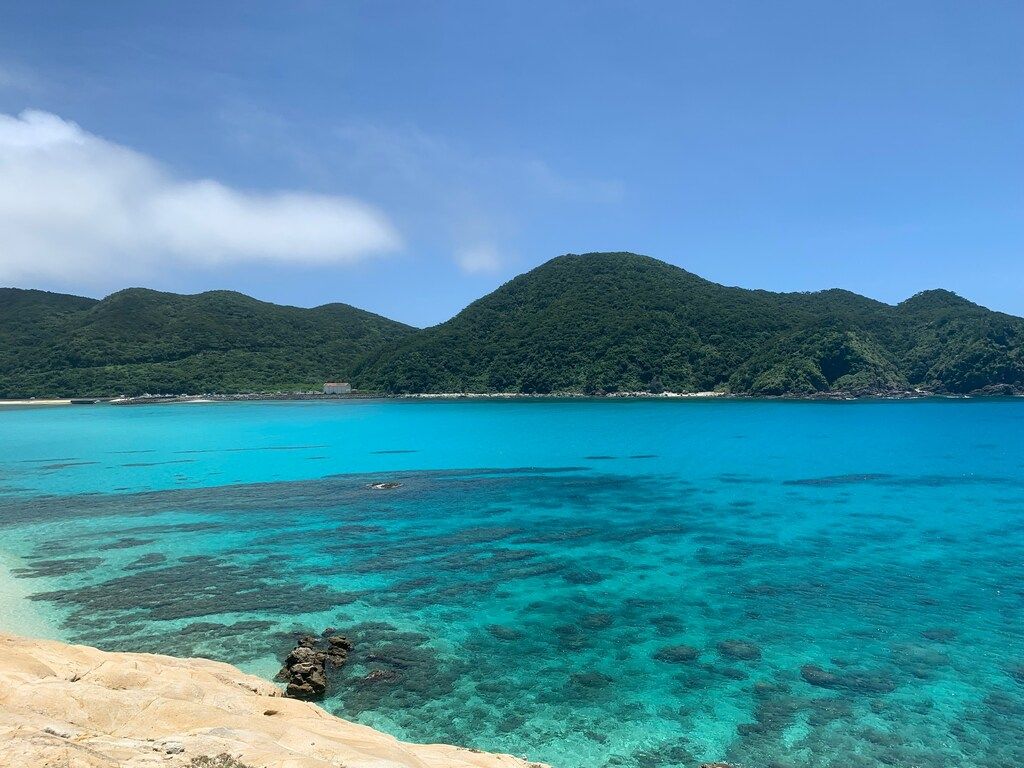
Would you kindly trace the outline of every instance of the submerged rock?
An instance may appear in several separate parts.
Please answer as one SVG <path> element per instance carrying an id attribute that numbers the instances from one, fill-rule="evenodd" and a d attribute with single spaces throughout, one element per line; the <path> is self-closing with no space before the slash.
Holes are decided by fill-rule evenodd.
<path id="1" fill-rule="evenodd" d="M 726 640 L 718 643 L 717 648 L 720 655 L 727 659 L 748 661 L 759 660 L 761 657 L 761 650 L 755 645 L 746 641 L 736 640 Z"/>
<path id="2" fill-rule="evenodd" d="M 840 679 L 839 675 L 827 671 L 816 665 L 809 664 L 801 667 L 801 677 L 808 683 L 817 687 L 834 688 L 840 687 Z"/>
<path id="3" fill-rule="evenodd" d="M 1011 718 L 1018 720 L 1024 716 L 1024 705 L 1016 698 L 1002 691 L 994 691 L 985 696 L 983 701 L 984 705 L 993 713 L 1000 716 Z"/>
<path id="4" fill-rule="evenodd" d="M 895 690 L 896 686 L 892 679 L 883 674 L 858 671 L 831 672 L 813 664 L 808 664 L 801 667 L 801 676 L 808 683 L 813 686 L 837 690 L 846 690 L 858 693 L 889 693 Z"/>
<path id="5" fill-rule="evenodd" d="M 687 663 L 695 661 L 700 655 L 699 649 L 686 645 L 675 645 L 663 647 L 652 656 L 656 660 L 668 663 Z"/>
<path id="6" fill-rule="evenodd" d="M 665 614 L 656 616 L 650 619 L 650 623 L 660 636 L 669 636 L 680 633 L 684 629 L 684 625 L 681 619 L 677 616 L 669 614 Z"/>
<path id="7" fill-rule="evenodd" d="M 494 637 L 500 640 L 507 641 L 511 641 L 520 640 L 526 637 L 525 633 L 516 629 L 500 625 L 490 625 L 485 629 Z"/>
<path id="8" fill-rule="evenodd" d="M 892 647 L 893 662 L 899 666 L 901 670 L 917 678 L 926 679 L 932 676 L 937 668 L 948 666 L 950 662 L 949 656 L 931 646 L 925 646 L 914 644 L 899 644 Z"/>
<path id="9" fill-rule="evenodd" d="M 711 664 L 704 664 L 700 667 L 706 674 L 717 676 L 732 680 L 745 680 L 749 676 L 741 669 L 730 666 L 717 667 Z"/>
<path id="10" fill-rule="evenodd" d="M 352 643 L 346 636 L 332 636 L 327 638 L 328 645 L 326 651 L 326 659 L 327 663 L 335 667 L 341 667 L 347 662 L 349 652 L 354 648 Z"/>
<path id="11" fill-rule="evenodd" d="M 613 677 L 597 671 L 589 671 L 591 672 L 575 673 L 570 676 L 570 681 L 572 685 L 584 688 L 599 688 L 604 687 L 613 682 Z"/>
<path id="12" fill-rule="evenodd" d="M 604 629 L 610 627 L 614 622 L 614 618 L 613 614 L 606 612 L 599 612 L 586 615 L 580 621 L 581 626 L 587 629 Z"/>
<path id="13" fill-rule="evenodd" d="M 937 642 L 948 643 L 956 639 L 957 635 L 957 630 L 950 628 L 933 628 L 921 632 L 921 636 L 925 639 Z"/>
<path id="14" fill-rule="evenodd" d="M 365 683 L 393 683 L 398 682 L 401 678 L 401 674 L 394 670 L 376 668 L 367 673 L 361 681 Z"/>
<path id="15" fill-rule="evenodd" d="M 1010 677 L 1018 683 L 1024 686 L 1024 662 L 1010 667 L 1007 671 Z"/>
<path id="16" fill-rule="evenodd" d="M 573 569 L 565 572 L 562 576 L 563 580 L 569 584 L 582 586 L 598 584 L 605 580 L 605 576 L 598 572 L 593 570 L 583 569 Z"/>

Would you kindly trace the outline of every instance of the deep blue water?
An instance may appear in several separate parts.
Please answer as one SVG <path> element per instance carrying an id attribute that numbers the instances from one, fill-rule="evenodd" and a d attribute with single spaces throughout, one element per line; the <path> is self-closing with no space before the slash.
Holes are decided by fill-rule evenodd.
<path id="1" fill-rule="evenodd" d="M 566 768 L 688 766 L 710 759 L 764 767 L 1020 768 L 1024 760 L 1024 401 L 811 402 L 519 401 L 267 403 L 0 410 L 0 551 L 15 558 L 17 582 L 33 595 L 30 604 L 60 637 L 108 648 L 211 656 L 272 676 L 298 631 L 336 627 L 356 638 L 355 660 L 333 679 L 329 709 L 408 740 L 449 742 L 518 754 Z M 378 481 L 401 482 L 395 490 L 374 490 Z"/>

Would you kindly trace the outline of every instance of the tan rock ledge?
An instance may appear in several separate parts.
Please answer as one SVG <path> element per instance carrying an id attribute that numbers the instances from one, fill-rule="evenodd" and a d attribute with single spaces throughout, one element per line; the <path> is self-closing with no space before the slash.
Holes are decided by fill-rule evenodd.
<path id="1" fill-rule="evenodd" d="M 532 768 L 540 766 L 508 755 L 484 753 L 446 745 L 414 745 L 336 717 L 312 704 L 282 697 L 276 686 L 224 663 L 146 654 L 104 652 L 93 648 L 0 634 L 0 766 L 7 768 L 186 768 L 205 765 L 262 768 Z"/>

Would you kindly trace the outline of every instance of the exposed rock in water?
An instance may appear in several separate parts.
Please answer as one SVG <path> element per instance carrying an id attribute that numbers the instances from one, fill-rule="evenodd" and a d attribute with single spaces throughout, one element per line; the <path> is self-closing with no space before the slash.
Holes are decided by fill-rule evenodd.
<path id="1" fill-rule="evenodd" d="M 386 482 L 371 483 L 369 488 L 376 490 L 388 490 L 397 489 L 403 485 L 399 482 L 390 481 Z"/>
<path id="2" fill-rule="evenodd" d="M 322 699 L 326 691 L 325 654 L 303 646 L 297 646 L 286 660 L 279 677 L 287 681 L 286 695 L 295 698 L 309 700 Z"/>
<path id="3" fill-rule="evenodd" d="M 348 653 L 352 651 L 354 647 L 353 643 L 347 636 L 335 634 L 326 636 L 328 660 L 340 666 L 346 662 Z"/>
<path id="4" fill-rule="evenodd" d="M 353 646 L 352 641 L 343 635 L 331 634 L 321 638 L 311 635 L 304 635 L 299 638 L 295 647 L 285 660 L 284 664 L 276 678 L 287 682 L 285 695 L 294 698 L 309 700 L 318 700 L 323 698 L 327 689 L 327 666 L 340 667 L 344 665 Z"/>

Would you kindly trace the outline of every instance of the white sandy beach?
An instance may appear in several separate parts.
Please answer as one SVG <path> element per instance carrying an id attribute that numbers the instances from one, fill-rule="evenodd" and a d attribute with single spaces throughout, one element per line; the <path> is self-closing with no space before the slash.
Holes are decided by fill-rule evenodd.
<path id="1" fill-rule="evenodd" d="M 14 577 L 11 571 L 22 566 L 20 559 L 8 553 L 0 552 L 0 631 L 35 637 L 51 639 L 60 639 L 58 629 L 28 597 L 35 591 L 32 582 Z"/>
<path id="2" fill-rule="evenodd" d="M 11 406 L 45 406 L 68 405 L 72 403 L 71 399 L 14 399 L 6 400 L 0 399 L 0 407 Z"/>

